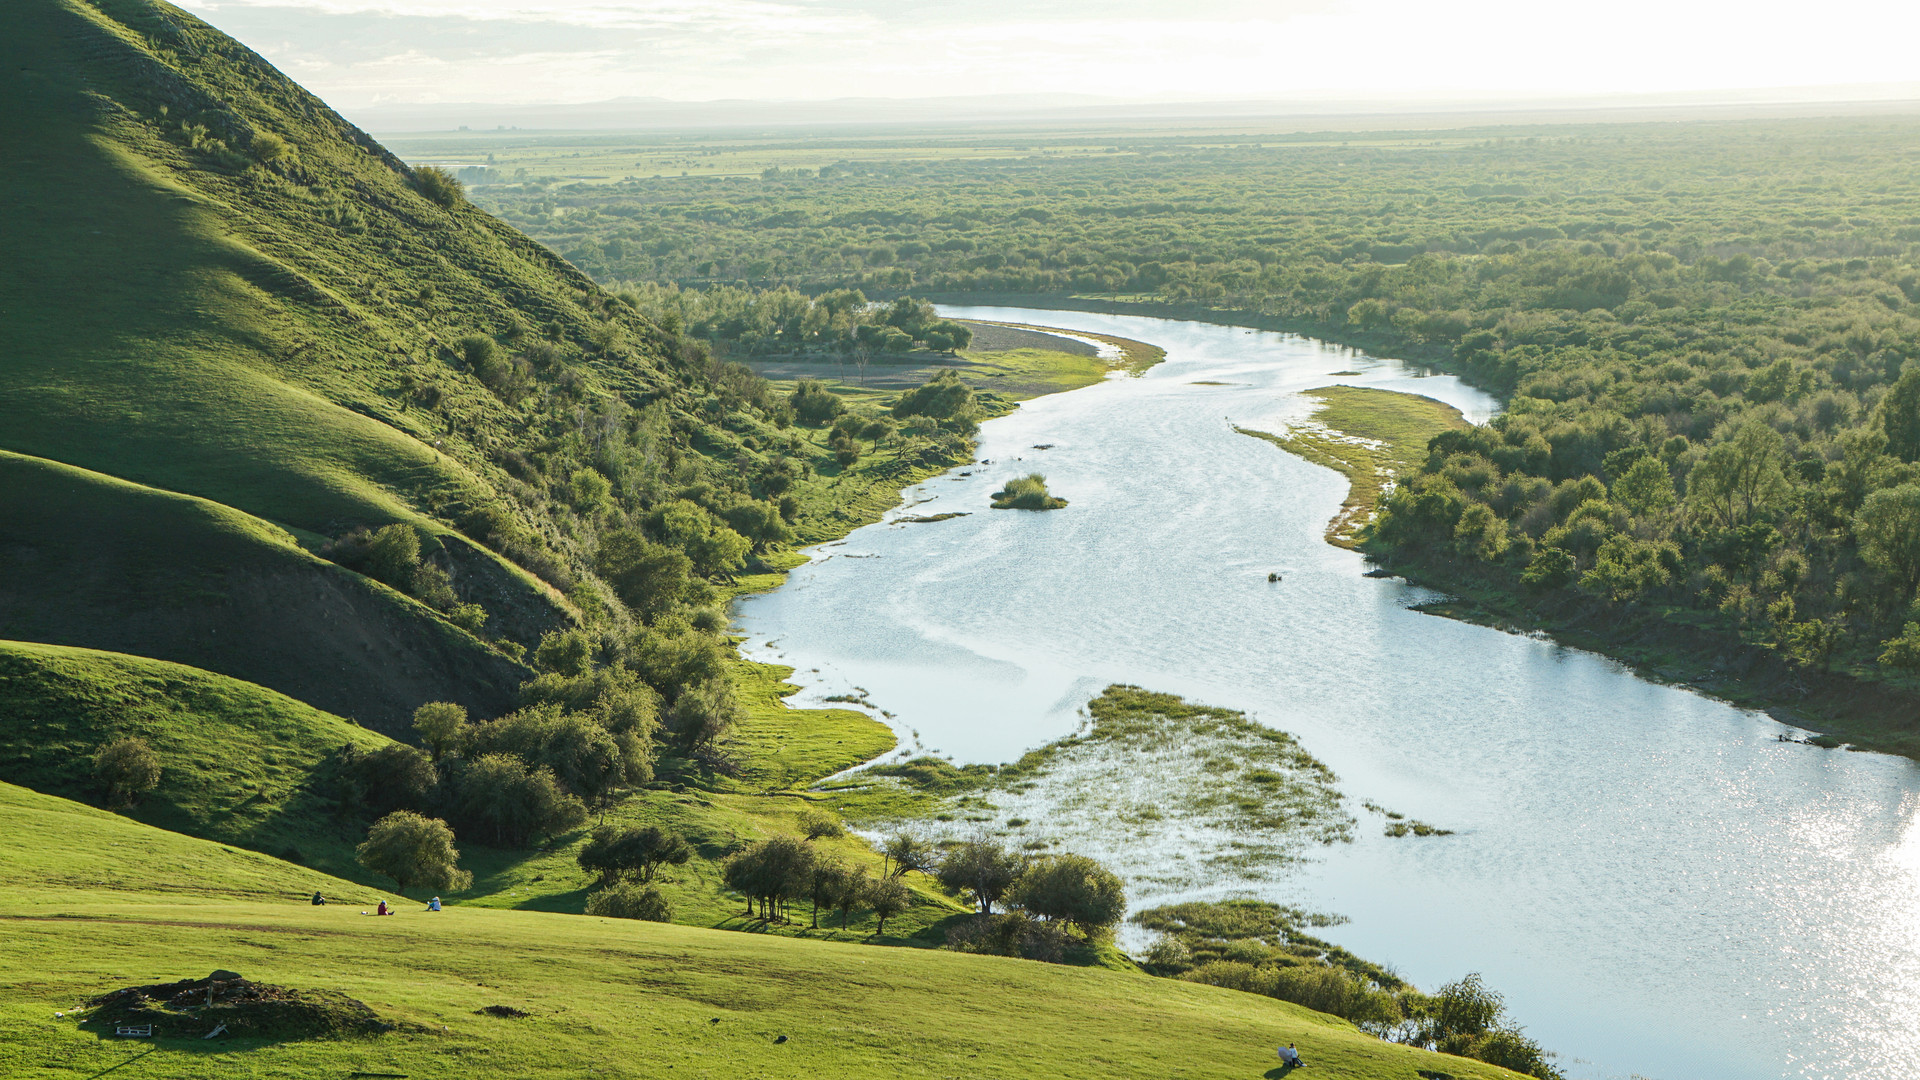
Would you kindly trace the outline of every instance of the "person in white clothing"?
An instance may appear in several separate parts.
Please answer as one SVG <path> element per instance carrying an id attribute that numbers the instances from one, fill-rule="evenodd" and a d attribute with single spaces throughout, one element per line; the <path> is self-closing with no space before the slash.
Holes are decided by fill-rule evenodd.
<path id="1" fill-rule="evenodd" d="M 1278 1049 L 1278 1054 L 1284 1065 L 1292 1067 L 1304 1067 L 1304 1062 L 1292 1043 Z"/>

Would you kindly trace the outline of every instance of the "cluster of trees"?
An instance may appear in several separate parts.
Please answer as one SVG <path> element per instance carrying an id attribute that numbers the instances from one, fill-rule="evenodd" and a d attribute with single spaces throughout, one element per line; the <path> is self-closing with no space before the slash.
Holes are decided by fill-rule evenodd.
<path id="1" fill-rule="evenodd" d="M 711 344 L 717 351 L 748 356 L 785 355 L 823 352 L 848 355 L 903 354 L 920 348 L 948 354 L 967 347 L 973 334 L 965 325 L 939 317 L 930 304 L 904 295 L 888 303 L 874 304 L 858 289 L 835 289 L 813 297 L 786 286 L 767 289 L 721 285 L 698 289 L 644 281 L 625 286 L 616 295 L 622 301 L 662 327 Z"/>
<path id="2" fill-rule="evenodd" d="M 1084 944 L 1106 935 L 1125 912 L 1124 888 L 1118 877 L 1093 860 L 1070 854 L 1030 857 L 987 839 L 958 844 L 943 852 L 909 834 L 897 834 L 882 845 L 883 867 L 879 876 L 822 850 L 810 841 L 841 832 L 838 822 L 820 815 L 805 824 L 805 836 L 776 836 L 744 849 L 728 859 L 723 873 L 727 886 L 747 899 L 749 916 L 770 921 L 789 920 L 793 903 L 809 903 L 810 926 L 818 927 L 821 912 L 838 913 L 843 928 L 854 911 L 871 912 L 883 934 L 885 922 L 912 907 L 912 895 L 902 879 L 914 871 L 932 877 L 949 890 L 966 896 L 977 908 L 978 917 L 950 933 L 949 946 L 962 950 L 1059 961 L 1069 944 L 1066 929 L 1077 930 Z"/>
<path id="3" fill-rule="evenodd" d="M 590 812 L 607 808 L 627 790 L 653 779 L 656 757 L 665 749 L 693 758 L 708 753 L 741 713 L 724 669 L 727 649 L 717 614 L 705 620 L 663 619 L 624 638 L 609 634 L 598 641 L 581 631 L 555 632 L 545 636 L 531 658 L 544 672 L 520 688 L 521 709 L 487 721 L 471 721 L 459 705 L 431 702 L 416 711 L 414 726 L 420 747 L 394 743 L 371 752 L 345 746 L 335 755 L 344 806 L 351 812 L 379 815 L 398 809 L 428 811 L 455 823 L 463 836 L 501 847 L 520 847 L 579 827 Z"/>
<path id="4" fill-rule="evenodd" d="M 609 827 L 596 829 L 590 841 L 578 852 L 577 861 L 584 870 L 596 875 L 598 888 L 588 897 L 587 914 L 663 922 L 671 921 L 671 905 L 653 882 L 662 867 L 683 865 L 695 855 L 694 849 L 681 835 L 653 826 L 617 830 Z"/>
<path id="5" fill-rule="evenodd" d="M 891 871 L 874 878 L 864 866 L 855 865 L 820 850 L 810 842 L 824 832 L 813 837 L 775 836 L 750 846 L 728 858 L 723 868 L 723 880 L 728 888 L 746 898 L 747 916 L 767 921 L 790 921 L 791 905 L 803 901 L 810 904 L 810 926 L 818 928 L 820 911 L 839 912 L 841 929 L 847 926 L 853 911 L 868 911 L 876 918 L 876 935 L 884 934 L 885 922 L 912 907 L 912 893 L 900 879 L 912 867 L 896 864 Z"/>
<path id="6" fill-rule="evenodd" d="M 1386 970 L 1306 932 L 1338 921 L 1261 901 L 1235 900 L 1222 902 L 1189 902 L 1143 911 L 1133 920 L 1160 935 L 1147 954 L 1146 965 L 1157 974 L 1270 996 L 1344 1018 L 1377 1037 L 1485 1061 L 1543 1080 L 1562 1080 L 1552 1058 L 1510 1021 L 1500 996 L 1475 973 L 1428 995 Z"/>

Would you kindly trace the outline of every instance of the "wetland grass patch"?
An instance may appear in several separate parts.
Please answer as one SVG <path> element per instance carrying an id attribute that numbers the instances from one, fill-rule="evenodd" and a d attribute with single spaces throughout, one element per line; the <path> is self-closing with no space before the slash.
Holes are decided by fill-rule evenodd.
<path id="1" fill-rule="evenodd" d="M 983 821 L 1007 821 L 1000 833 L 1027 847 L 1058 847 L 1095 857 L 1147 894 L 1203 887 L 1226 880 L 1273 881 L 1284 868 L 1319 846 L 1352 841 L 1356 823 L 1336 785 L 1337 777 L 1287 733 L 1265 727 L 1237 711 L 1200 705 L 1132 686 L 1113 685 L 1088 704 L 1084 729 L 1004 766 L 964 765 L 927 757 L 867 770 L 868 779 L 851 778 L 833 792 L 833 802 L 864 827 L 883 829 L 911 822 L 936 841 L 958 841 L 983 831 Z"/>

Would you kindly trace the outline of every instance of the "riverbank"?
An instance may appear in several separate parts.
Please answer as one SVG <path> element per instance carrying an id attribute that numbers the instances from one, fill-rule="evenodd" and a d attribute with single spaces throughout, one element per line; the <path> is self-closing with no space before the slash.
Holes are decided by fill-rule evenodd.
<path id="1" fill-rule="evenodd" d="M 950 370 L 987 398 L 991 415 L 1005 414 L 1006 405 L 1096 384 L 1120 370 L 1136 376 L 1164 359 L 1166 351 L 1152 344 L 1115 336 L 1068 331 L 1033 324 L 960 320 L 976 334 L 973 344 L 952 354 L 912 353 L 901 356 L 878 355 L 863 359 L 833 353 L 751 358 L 747 365 L 768 380 L 787 385 L 802 379 L 817 380 L 848 397 L 863 398 L 906 391 Z"/>
<path id="2" fill-rule="evenodd" d="M 1267 441 L 1310 462 L 1334 469 L 1347 477 L 1350 487 L 1339 512 L 1329 522 L 1324 535 L 1330 544 L 1355 550 L 1397 477 L 1419 469 L 1426 459 L 1428 441 L 1441 432 L 1470 426 L 1457 408 L 1431 398 L 1375 388 L 1334 385 L 1306 391 L 1302 395 L 1322 402 L 1306 421 L 1279 434 L 1236 426 L 1237 432 Z"/>
<path id="3" fill-rule="evenodd" d="M 1575 596 L 1540 600 L 1507 592 L 1467 565 L 1438 566 L 1415 560 L 1383 561 L 1383 567 L 1413 583 L 1448 595 L 1414 610 L 1520 634 L 1544 634 L 1561 644 L 1618 660 L 1646 680 L 1695 690 L 1740 707 L 1761 711 L 1786 724 L 1812 732 L 1806 741 L 1816 746 L 1880 752 L 1920 760 L 1920 694 L 1882 681 L 1857 678 L 1844 671 L 1789 667 L 1774 652 L 1708 623 L 1701 613 L 1682 608 L 1626 609 Z"/>

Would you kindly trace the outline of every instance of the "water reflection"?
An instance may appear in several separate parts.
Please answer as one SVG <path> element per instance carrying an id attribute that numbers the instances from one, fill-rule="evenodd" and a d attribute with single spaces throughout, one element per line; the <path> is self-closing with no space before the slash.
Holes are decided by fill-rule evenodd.
<path id="1" fill-rule="evenodd" d="M 1360 558 L 1321 543 L 1320 531 L 1345 492 L 1341 478 L 1232 431 L 1232 424 L 1271 430 L 1312 408 L 1294 392 L 1333 381 L 1405 389 L 1448 401 L 1484 420 L 1496 403 L 1457 381 L 1298 338 L 1205 325 L 1084 314 L 970 309 L 950 314 L 1046 323 L 1149 340 L 1169 349 L 1169 360 L 1145 376 L 1040 400 L 984 428 L 981 455 L 994 465 L 919 485 L 913 513 L 971 512 L 936 524 L 870 526 L 738 613 L 753 648 L 798 667 L 813 699 L 858 685 L 899 718 L 905 739 L 968 761 L 1004 761 L 1074 729 L 1078 706 L 1109 681 L 1127 681 L 1239 709 L 1293 733 L 1340 774 L 1347 793 L 1460 832 L 1445 839 L 1390 839 L 1363 813 L 1360 839 L 1259 894 L 1352 917 L 1329 936 L 1429 987 L 1476 969 L 1507 993 L 1521 1021 L 1579 1077 L 1906 1077 L 1920 1074 L 1920 777 L 1910 761 L 1778 742 L 1778 723 L 1678 689 L 1645 683 L 1600 657 L 1406 610 L 1424 594 L 1396 581 L 1363 578 Z M 1049 515 L 987 511 L 987 494 L 1010 474 L 1039 470 L 1072 507 Z"/>

